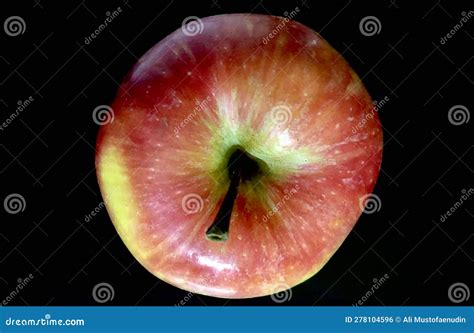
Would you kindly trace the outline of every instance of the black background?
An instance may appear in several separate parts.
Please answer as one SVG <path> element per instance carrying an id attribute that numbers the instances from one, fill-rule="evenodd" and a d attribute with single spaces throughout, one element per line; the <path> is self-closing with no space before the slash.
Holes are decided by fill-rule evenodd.
<path id="1" fill-rule="evenodd" d="M 106 305 L 174 305 L 188 293 L 158 280 L 137 263 L 116 233 L 104 208 L 87 223 L 84 217 L 102 202 L 94 170 L 95 144 L 98 127 L 92 120 L 93 108 L 113 101 L 119 83 L 143 53 L 181 25 L 187 16 L 202 17 L 224 13 L 245 12 L 280 15 L 298 6 L 300 11 L 294 19 L 319 32 L 354 68 L 376 101 L 388 96 L 389 101 L 379 112 L 384 128 L 384 159 L 375 192 L 383 202 L 379 212 L 363 215 L 346 241 L 319 274 L 293 289 L 284 305 L 350 305 L 355 303 L 372 287 L 373 279 L 388 274 L 390 278 L 366 301 L 365 305 L 453 305 L 448 296 L 448 288 L 455 282 L 472 283 L 473 260 L 472 197 L 444 222 L 439 219 L 460 198 L 462 190 L 473 187 L 472 121 L 458 126 L 449 123 L 448 110 L 455 105 L 463 105 L 472 111 L 474 18 L 442 46 L 439 42 L 469 9 L 468 2 L 439 1 L 415 6 L 400 1 L 348 2 L 335 1 L 315 2 L 201 1 L 198 7 L 190 1 L 90 1 L 89 2 L 1 1 L 0 22 L 13 15 L 21 16 L 27 25 L 24 34 L 12 38 L 0 30 L 1 57 L 0 62 L 0 118 L 2 122 L 14 112 L 18 101 L 32 96 L 35 100 L 0 135 L 1 199 L 14 192 L 25 197 L 25 211 L 12 215 L 0 208 L 1 230 L 1 299 L 17 287 L 17 278 L 34 277 L 9 304 L 14 305 L 95 305 L 91 290 L 97 283 L 106 282 L 113 286 L 115 295 Z M 278 305 L 269 297 L 245 300 L 227 300 L 193 295 L 185 305 Z M 359 20 L 372 14 L 381 21 L 381 32 L 369 38 L 359 31 Z M 105 19 L 107 11 L 114 11 L 119 5 L 123 12 L 88 46 L 83 42 Z M 472 298 L 459 305 L 472 303 Z"/>

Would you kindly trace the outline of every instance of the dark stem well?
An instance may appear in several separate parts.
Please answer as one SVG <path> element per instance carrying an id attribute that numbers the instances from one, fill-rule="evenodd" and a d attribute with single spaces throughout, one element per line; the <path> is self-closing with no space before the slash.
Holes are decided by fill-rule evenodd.
<path id="1" fill-rule="evenodd" d="M 265 163 L 247 153 L 241 148 L 237 146 L 230 156 L 227 165 L 228 176 L 230 180 L 230 184 L 226 194 L 214 221 L 212 225 L 206 230 L 206 239 L 213 241 L 222 242 L 227 240 L 229 231 L 231 217 L 234 204 L 238 193 L 239 185 L 243 182 L 249 181 L 262 173 L 262 167 Z"/>

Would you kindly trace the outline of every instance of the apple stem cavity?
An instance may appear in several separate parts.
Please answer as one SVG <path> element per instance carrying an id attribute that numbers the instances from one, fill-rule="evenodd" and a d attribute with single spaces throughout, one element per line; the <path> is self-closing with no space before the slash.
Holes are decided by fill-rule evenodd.
<path id="1" fill-rule="evenodd" d="M 262 161 L 248 154 L 240 147 L 233 147 L 233 152 L 230 156 L 227 165 L 228 176 L 230 180 L 230 184 L 226 194 L 214 221 L 212 225 L 206 230 L 206 238 L 211 241 L 222 242 L 227 240 L 229 231 L 230 221 L 234 204 L 238 193 L 238 189 L 241 182 L 249 181 L 257 176 L 262 174 L 263 169 L 268 169 L 267 165 Z"/>

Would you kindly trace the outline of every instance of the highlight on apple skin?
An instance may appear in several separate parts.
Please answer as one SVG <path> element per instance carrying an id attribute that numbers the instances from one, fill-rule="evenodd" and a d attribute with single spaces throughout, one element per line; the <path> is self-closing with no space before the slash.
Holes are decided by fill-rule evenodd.
<path id="1" fill-rule="evenodd" d="M 303 282 L 318 272 L 332 256 L 353 228 L 365 207 L 359 203 L 372 192 L 378 176 L 382 154 L 382 134 L 380 122 L 369 95 L 358 77 L 338 52 L 315 32 L 303 25 L 285 18 L 250 14 L 228 14 L 200 19 L 197 33 L 189 33 L 184 26 L 168 36 L 149 50 L 137 63 L 123 82 L 112 107 L 114 120 L 100 127 L 97 143 L 96 167 L 99 185 L 111 219 L 121 238 L 134 257 L 151 273 L 174 286 L 196 293 L 225 298 L 247 298 L 269 295 Z"/>

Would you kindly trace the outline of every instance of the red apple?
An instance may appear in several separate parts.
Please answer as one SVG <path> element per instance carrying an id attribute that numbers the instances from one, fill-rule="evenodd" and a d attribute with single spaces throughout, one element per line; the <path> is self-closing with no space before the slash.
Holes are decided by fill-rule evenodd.
<path id="1" fill-rule="evenodd" d="M 316 274 L 332 256 L 352 229 L 362 212 L 360 200 L 372 192 L 380 168 L 382 148 L 382 133 L 377 114 L 373 112 L 371 99 L 360 80 L 340 54 L 316 33 L 303 25 L 284 18 L 260 15 L 231 14 L 215 16 L 192 22 L 163 39 L 141 58 L 124 81 L 113 105 L 114 121 L 102 126 L 98 137 L 96 163 L 100 187 L 110 216 L 120 236 L 135 258 L 155 276 L 175 286 L 196 293 L 226 298 L 246 298 L 272 294 L 284 286 L 289 289 Z"/>

